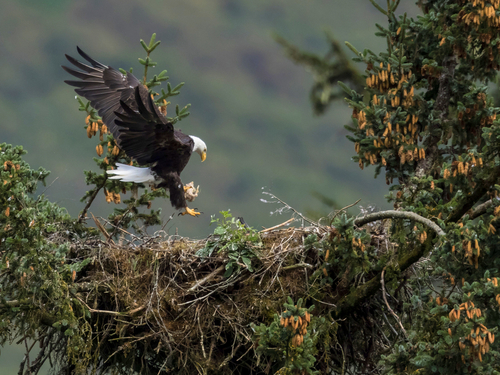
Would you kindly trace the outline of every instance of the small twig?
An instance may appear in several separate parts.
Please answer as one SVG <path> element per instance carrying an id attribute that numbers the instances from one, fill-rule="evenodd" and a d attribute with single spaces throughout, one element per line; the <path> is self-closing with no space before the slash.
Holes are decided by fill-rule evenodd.
<path id="1" fill-rule="evenodd" d="M 25 354 L 26 358 L 28 370 L 31 366 L 30 363 L 29 354 L 31 350 L 32 346 L 31 348 L 28 348 L 27 340 L 26 339 L 24 340 L 26 351 L 26 356 Z"/>
<path id="2" fill-rule="evenodd" d="M 186 291 L 188 292 L 192 292 L 194 291 L 204 284 L 209 281 L 222 271 L 223 271 L 225 267 L 226 266 L 222 265 L 221 266 L 217 268 L 209 274 L 203 278 L 190 288 Z"/>
<path id="3" fill-rule="evenodd" d="M 231 280 L 232 277 L 231 276 L 228 280 L 223 283 L 222 282 L 222 286 L 215 289 L 205 295 L 202 296 L 197 298 L 196 299 L 181 303 L 178 303 L 178 306 L 182 306 L 187 304 L 191 304 L 197 301 L 202 300 L 209 297 L 211 295 L 224 287 L 231 284 L 230 281 L 232 281 L 236 282 L 236 280 Z"/>
<path id="4" fill-rule="evenodd" d="M 109 236 L 114 237 L 116 234 L 117 230 L 118 230 L 120 225 L 122 222 L 131 211 L 134 206 L 135 205 L 131 204 L 126 211 L 122 214 L 120 219 L 119 220 L 115 225 L 114 223 L 114 229 L 111 235 Z"/>
<path id="5" fill-rule="evenodd" d="M 114 311 L 103 310 L 99 310 L 91 308 L 79 297 L 75 294 L 72 295 L 77 298 L 82 304 L 84 304 L 89 311 L 89 312 L 93 313 L 97 313 L 110 315 L 119 316 L 123 316 L 128 315 L 127 313 L 123 313 Z"/>
<path id="6" fill-rule="evenodd" d="M 280 268 L 283 270 L 289 270 L 299 268 L 307 268 L 311 269 L 315 268 L 311 265 L 306 263 L 300 263 L 296 264 Z"/>
<path id="7" fill-rule="evenodd" d="M 200 343 L 202 350 L 203 356 L 205 359 L 207 358 L 204 345 L 204 337 L 199 318 L 199 307 L 200 307 L 199 305 L 196 312 L 198 325 L 200 332 Z"/>
<path id="8" fill-rule="evenodd" d="M 290 219 L 282 223 L 272 227 L 261 230 L 259 233 L 263 233 L 279 228 L 288 224 L 295 220 L 294 218 L 290 218 Z"/>
<path id="9" fill-rule="evenodd" d="M 455 283 L 449 293 L 446 297 L 448 299 L 451 295 L 455 289 L 456 287 L 456 283 Z"/>
<path id="10" fill-rule="evenodd" d="M 45 353 L 47 348 L 49 339 L 48 340 L 46 336 L 44 341 L 42 337 L 40 344 L 41 344 L 41 348 L 37 356 L 33 362 L 32 363 L 30 368 L 29 369 L 30 373 L 37 374 L 40 369 L 43 365 L 47 358 L 46 353 Z"/>
<path id="11" fill-rule="evenodd" d="M 277 200 L 285 206 L 296 214 L 303 220 L 315 226 L 319 227 L 321 226 L 317 223 L 307 218 L 306 217 L 291 206 L 273 194 L 271 193 L 265 192 L 265 194 L 267 194 Z"/>
<path id="12" fill-rule="evenodd" d="M 338 307 L 334 304 L 322 301 L 310 295 L 309 296 L 309 297 L 318 302 L 326 305 L 331 306 L 335 308 Z"/>
<path id="13" fill-rule="evenodd" d="M 141 238 L 127 231 L 122 228 L 116 226 L 109 221 L 101 217 L 102 221 L 103 220 L 110 225 L 123 232 L 124 233 L 129 235 L 133 237 L 138 240 L 141 240 Z"/>
<path id="14" fill-rule="evenodd" d="M 92 213 L 91 214 L 93 219 L 96 225 L 99 230 L 105 237 L 107 241 L 109 241 L 113 242 L 111 237 L 104 226 L 98 221 Z"/>
<path id="15" fill-rule="evenodd" d="M 37 199 L 37 200 L 41 198 L 46 192 L 59 178 L 60 177 L 56 177 L 42 192 Z"/>
<path id="16" fill-rule="evenodd" d="M 77 222 L 80 223 L 81 223 L 83 219 L 84 219 L 89 208 L 93 202 L 99 192 L 105 185 L 108 178 L 106 173 L 103 182 L 100 187 L 95 187 L 94 193 L 93 193 L 85 207 L 80 216 Z"/>
<path id="17" fill-rule="evenodd" d="M 355 206 L 357 204 L 362 200 L 360 199 L 357 200 L 357 201 L 337 211 L 332 218 L 330 222 L 330 226 L 332 226 L 334 219 L 342 212 L 346 210 L 351 207 Z"/>
<path id="18" fill-rule="evenodd" d="M 402 330 L 405 336 L 407 337 L 407 334 L 398 316 L 392 309 L 388 303 L 386 295 L 385 284 L 384 280 L 385 266 L 381 274 L 381 281 L 382 295 L 385 303 L 391 314 L 394 316 Z"/>
<path id="19" fill-rule="evenodd" d="M 18 372 L 18 375 L 23 375 L 24 371 L 25 363 L 27 359 L 27 358 L 26 354 L 20 364 L 20 368 Z"/>
<path id="20" fill-rule="evenodd" d="M 164 229 L 169 222 L 173 219 L 174 215 L 175 214 L 172 214 L 162 227 L 162 229 L 160 230 L 164 231 Z"/>
<path id="21" fill-rule="evenodd" d="M 389 211 L 384 211 L 373 213 L 357 219 L 353 223 L 358 227 L 371 222 L 383 219 L 394 218 L 400 218 L 412 220 L 419 222 L 429 227 L 436 232 L 439 236 L 444 236 L 445 232 L 435 223 L 429 219 L 423 217 L 415 213 L 411 212 L 402 211 L 388 210 Z"/>
<path id="22" fill-rule="evenodd" d="M 393 333 L 395 334 L 396 338 L 396 340 L 399 336 L 399 334 L 392 325 L 389 321 L 384 311 L 382 311 L 382 315 L 385 321 L 390 328 Z"/>

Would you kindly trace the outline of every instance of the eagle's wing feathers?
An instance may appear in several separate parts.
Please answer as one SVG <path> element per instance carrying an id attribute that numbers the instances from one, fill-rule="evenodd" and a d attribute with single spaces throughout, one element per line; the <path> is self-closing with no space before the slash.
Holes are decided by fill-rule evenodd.
<path id="1" fill-rule="evenodd" d="M 64 81 L 70 85 L 76 87 L 75 92 L 90 101 L 93 108 L 97 110 L 99 114 L 119 144 L 119 132 L 115 125 L 115 121 L 116 117 L 115 112 L 121 112 L 122 108 L 118 102 L 122 100 L 133 109 L 137 109 L 134 96 L 134 88 L 141 85 L 139 80 L 130 73 L 124 74 L 113 68 L 105 65 L 93 59 L 77 47 L 78 52 L 90 65 L 85 64 L 68 55 L 65 55 L 68 61 L 82 71 L 79 71 L 63 66 L 63 69 L 80 80 L 70 80 Z"/>
<path id="2" fill-rule="evenodd" d="M 76 70 L 62 66 L 66 71 L 79 80 L 64 81 L 70 85 L 76 87 L 75 92 L 90 101 L 92 106 L 98 113 L 113 135 L 119 147 L 140 164 L 155 164 L 158 173 L 163 174 L 173 171 L 180 173 L 185 166 L 192 151 L 193 141 L 190 137 L 174 130 L 173 125 L 160 111 L 147 88 L 132 74 L 128 72 L 124 74 L 93 59 L 77 47 L 78 52 L 90 65 L 81 62 L 70 56 L 65 55 L 69 62 L 80 70 Z"/>
<path id="3" fill-rule="evenodd" d="M 101 69 L 108 68 L 105 65 L 93 59 L 77 46 L 77 50 L 80 55 L 86 60 L 95 68 Z"/>
<path id="4" fill-rule="evenodd" d="M 183 141 L 176 137 L 172 123 L 159 111 L 147 89 L 141 85 L 135 88 L 134 93 L 134 101 L 137 107 L 137 110 L 132 109 L 125 101 L 120 101 L 122 112 L 116 112 L 117 119 L 115 120 L 120 136 L 120 146 L 128 155 L 136 160 L 140 165 L 145 164 L 160 162 L 168 158 L 169 152 L 190 152 L 192 147 L 192 143 Z"/>

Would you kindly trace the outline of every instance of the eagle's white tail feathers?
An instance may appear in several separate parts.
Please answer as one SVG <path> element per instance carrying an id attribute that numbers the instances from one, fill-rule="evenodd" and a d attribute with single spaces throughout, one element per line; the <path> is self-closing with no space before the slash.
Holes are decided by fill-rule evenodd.
<path id="1" fill-rule="evenodd" d="M 151 168 L 143 168 L 131 166 L 119 163 L 116 163 L 117 169 L 115 170 L 108 170 L 106 174 L 110 175 L 109 179 L 117 179 L 126 182 L 144 183 L 145 182 L 154 182 L 155 179 L 151 172 Z"/>

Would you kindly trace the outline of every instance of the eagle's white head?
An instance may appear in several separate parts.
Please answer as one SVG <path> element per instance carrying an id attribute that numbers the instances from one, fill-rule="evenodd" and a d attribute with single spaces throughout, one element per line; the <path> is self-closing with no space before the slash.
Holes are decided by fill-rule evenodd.
<path id="1" fill-rule="evenodd" d="M 194 141 L 193 150 L 193 151 L 198 153 L 200 155 L 202 163 L 206 158 L 207 147 L 203 140 L 195 136 L 191 135 L 190 134 L 190 138 Z"/>

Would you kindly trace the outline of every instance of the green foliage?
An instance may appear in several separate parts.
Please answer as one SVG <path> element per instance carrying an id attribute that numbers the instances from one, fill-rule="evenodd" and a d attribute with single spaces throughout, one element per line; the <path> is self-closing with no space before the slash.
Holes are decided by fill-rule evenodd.
<path id="1" fill-rule="evenodd" d="M 239 274 L 244 268 L 253 273 L 252 261 L 258 260 L 258 250 L 261 246 L 259 233 L 254 229 L 249 227 L 242 223 L 239 219 L 232 217 L 229 211 L 221 211 L 222 219 L 216 218 L 212 214 L 211 224 L 217 224 L 212 238 L 207 241 L 204 248 L 198 251 L 197 255 L 204 257 L 210 257 L 215 251 L 219 253 L 225 252 L 228 257 L 228 261 L 225 267 L 226 271 L 224 276 L 229 277 L 234 274 Z"/>
<path id="2" fill-rule="evenodd" d="M 285 308 L 284 312 L 280 314 L 274 314 L 273 321 L 270 325 L 261 324 L 259 325 L 252 324 L 252 328 L 255 332 L 255 336 L 254 340 L 258 343 L 257 353 L 266 359 L 261 367 L 272 364 L 273 371 L 283 371 L 287 369 L 289 374 L 319 374 L 319 372 L 314 370 L 315 356 L 317 353 L 316 344 L 321 333 L 325 331 L 325 318 L 322 317 L 318 318 L 310 314 L 314 309 L 314 304 L 308 308 L 302 307 L 303 301 L 301 297 L 295 305 L 292 298 L 288 296 L 287 303 L 283 304 Z"/>
<path id="3" fill-rule="evenodd" d="M 33 170 L 21 157 L 27 152 L 20 146 L 13 146 L 3 143 L 0 147 L 1 180 L 0 189 L 0 245 L 1 251 L 0 274 L 0 343 L 11 342 L 17 338 L 31 337 L 33 341 L 45 340 L 55 346 L 59 345 L 59 350 L 49 354 L 53 360 L 63 352 L 68 360 L 75 360 L 76 370 L 80 371 L 85 368 L 89 358 L 85 349 L 89 346 L 88 335 L 88 323 L 78 321 L 84 313 L 81 303 L 73 297 L 74 290 L 72 284 L 75 272 L 79 272 L 90 260 L 80 258 L 71 253 L 69 242 L 72 237 L 86 234 L 79 229 L 74 227 L 70 217 L 64 209 L 49 201 L 42 195 L 34 195 L 40 183 L 44 184 L 49 172 L 42 168 Z M 31 371 L 37 370 L 42 363 L 31 366 Z M 45 326 L 43 335 L 37 335 L 41 326 Z"/>
<path id="4" fill-rule="evenodd" d="M 399 1 L 387 1 L 387 6 L 370 1 L 387 20 L 387 25 L 377 25 L 376 35 L 387 41 L 387 49 L 380 53 L 357 48 L 346 41 L 346 47 L 356 55 L 353 60 L 364 65 L 362 88 L 354 85 L 350 76 L 340 80 L 334 91 L 332 80 L 351 66 L 342 62 L 341 53 L 330 52 L 323 60 L 284 44 L 293 59 L 311 68 L 317 80 L 313 88 L 312 103 L 316 111 L 323 112 L 343 92 L 352 111 L 352 124 L 346 126 L 356 153 L 353 159 L 361 169 L 374 165 L 376 177 L 383 172 L 392 193 L 387 196 L 397 209 L 416 213 L 435 222 L 447 233 L 439 239 L 423 225 L 405 220 L 373 228 L 371 246 L 353 248 L 360 234 L 348 216 L 337 216 L 332 224 L 337 232 L 329 246 L 309 238 L 304 242 L 312 248 L 324 248 L 323 280 L 334 286 L 334 294 L 343 295 L 337 302 L 337 316 L 346 317 L 350 330 L 349 341 L 353 348 L 351 355 L 369 361 L 352 328 L 356 320 L 344 314 L 348 312 L 363 317 L 368 313 L 364 306 L 384 312 L 389 304 L 396 309 L 398 319 L 391 313 L 388 318 L 370 317 L 380 327 L 394 326 L 393 333 L 401 326 L 405 337 L 381 330 L 380 341 L 385 343 L 374 349 L 378 370 L 385 373 L 498 374 L 498 345 L 494 338 L 500 324 L 498 309 L 500 303 L 497 220 L 500 215 L 498 196 L 500 124 L 496 117 L 500 109 L 489 92 L 499 72 L 499 1 L 467 1 L 423 0 L 418 2 L 423 14 L 415 19 L 396 13 Z M 376 293 L 385 277 L 384 295 L 390 299 L 381 301 Z M 384 246 L 373 246 L 377 239 L 384 241 L 387 251 L 383 251 Z M 344 352 L 334 351 L 337 364 Z M 407 290 L 408 296 L 395 297 L 403 289 Z M 339 328 L 337 339 L 341 341 L 343 327 Z M 413 271 L 401 274 L 413 264 Z M 355 360 L 347 365 L 356 367 Z M 318 269 L 314 275 L 322 276 Z"/>

